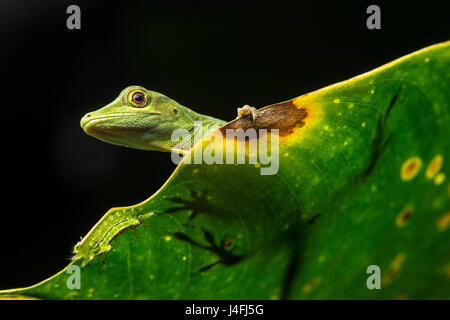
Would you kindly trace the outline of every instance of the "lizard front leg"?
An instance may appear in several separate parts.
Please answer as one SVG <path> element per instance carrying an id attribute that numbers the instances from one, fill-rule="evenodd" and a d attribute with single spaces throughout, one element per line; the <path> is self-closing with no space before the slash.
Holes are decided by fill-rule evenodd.
<path id="1" fill-rule="evenodd" d="M 237 119 L 239 119 L 250 114 L 253 122 L 256 119 L 257 115 L 257 109 L 248 105 L 244 105 L 242 108 L 238 108 L 237 110 L 238 114 L 236 118 Z"/>

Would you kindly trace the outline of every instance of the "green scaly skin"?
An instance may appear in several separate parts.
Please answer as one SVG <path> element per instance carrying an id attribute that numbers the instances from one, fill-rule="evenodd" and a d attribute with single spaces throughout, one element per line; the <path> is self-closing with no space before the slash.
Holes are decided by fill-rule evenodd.
<path id="1" fill-rule="evenodd" d="M 191 147 L 195 142 L 194 121 L 201 121 L 202 127 L 201 137 L 209 131 L 223 126 L 226 122 L 215 118 L 197 113 L 183 106 L 162 94 L 148 90 L 140 86 L 131 86 L 124 89 L 113 102 L 95 111 L 86 114 L 81 120 L 80 124 L 85 133 L 107 143 L 143 150 L 153 150 L 167 152 L 176 151 L 183 152 L 173 148 L 180 142 L 172 139 L 172 131 L 179 129 L 184 129 L 189 131 L 191 138 Z"/>

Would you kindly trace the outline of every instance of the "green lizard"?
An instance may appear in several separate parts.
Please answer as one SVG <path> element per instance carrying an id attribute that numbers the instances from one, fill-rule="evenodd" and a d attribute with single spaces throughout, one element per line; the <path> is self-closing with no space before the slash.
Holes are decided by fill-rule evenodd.
<path id="1" fill-rule="evenodd" d="M 173 130 L 186 129 L 191 134 L 191 147 L 194 142 L 194 121 L 201 121 L 202 127 L 201 137 L 209 131 L 220 127 L 228 122 L 194 112 L 162 94 L 148 90 L 140 86 L 131 86 L 124 89 L 113 102 L 97 110 L 86 114 L 81 120 L 81 127 L 87 134 L 107 143 L 143 150 L 153 150 L 171 152 L 178 142 L 171 139 Z M 253 108 L 247 106 L 238 109 L 239 117 L 254 112 Z"/>
<path id="2" fill-rule="evenodd" d="M 184 129 L 188 131 L 191 137 L 191 148 L 197 136 L 202 137 L 208 132 L 223 126 L 227 122 L 208 116 L 199 114 L 179 104 L 175 101 L 159 93 L 151 91 L 139 86 L 131 86 L 124 89 L 114 101 L 104 107 L 92 112 L 88 113 L 82 118 L 80 123 L 82 128 L 87 134 L 105 142 L 127 147 L 144 150 L 153 150 L 170 152 L 174 151 L 182 153 L 186 151 L 175 148 L 179 142 L 172 140 L 172 132 L 178 129 Z M 96 256 L 111 249 L 109 242 L 120 232 L 126 228 L 140 224 L 143 217 L 153 214 L 136 215 L 135 210 L 131 207 L 111 209 L 88 234 L 75 247 L 73 261 L 83 259 L 82 266 L 84 266 Z M 242 108 L 238 108 L 238 119 L 248 115 L 252 122 L 257 114 L 257 110 L 246 105 Z M 201 135 L 196 135 L 194 122 L 201 121 L 202 129 Z"/>

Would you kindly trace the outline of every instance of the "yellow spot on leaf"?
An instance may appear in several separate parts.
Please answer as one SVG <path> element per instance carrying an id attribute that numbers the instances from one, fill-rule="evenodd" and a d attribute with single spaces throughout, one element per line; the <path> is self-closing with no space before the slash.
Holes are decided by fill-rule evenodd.
<path id="1" fill-rule="evenodd" d="M 327 126 L 326 124 L 323 128 L 325 129 L 323 130 L 328 130 L 329 128 L 328 124 Z"/>
<path id="2" fill-rule="evenodd" d="M 413 213 L 413 207 L 409 206 L 408 206 L 402 210 L 397 216 L 395 221 L 397 226 L 399 227 L 403 227 L 409 220 L 411 217 Z"/>
<path id="3" fill-rule="evenodd" d="M 366 123 L 364 122 L 362 122 L 361 126 L 364 127 L 366 126 Z"/>
<path id="4" fill-rule="evenodd" d="M 449 278 L 450 280 L 450 263 L 446 263 L 448 264 L 444 267 L 444 272 L 448 279 Z"/>
<path id="5" fill-rule="evenodd" d="M 353 102 L 352 104 L 351 102 L 348 106 L 349 109 L 353 108 L 354 106 Z"/>
<path id="6" fill-rule="evenodd" d="M 391 263 L 391 266 L 396 269 L 400 269 L 403 263 L 406 258 L 406 254 L 402 253 L 398 253 Z"/>
<path id="7" fill-rule="evenodd" d="M 443 159 L 442 155 L 439 154 L 434 157 L 429 164 L 426 170 L 426 176 L 428 179 L 432 179 L 440 170 L 442 165 Z"/>
<path id="8" fill-rule="evenodd" d="M 340 99 L 334 99 L 333 103 L 334 102 L 335 103 L 339 103 L 340 101 Z"/>
<path id="9" fill-rule="evenodd" d="M 172 239 L 170 235 L 166 235 L 164 238 L 165 241 L 170 241 Z"/>
<path id="10" fill-rule="evenodd" d="M 428 63 L 430 60 L 428 56 L 426 59 L 425 57 L 425 63 Z"/>
<path id="11" fill-rule="evenodd" d="M 440 231 L 444 231 L 447 230 L 450 224 L 450 212 L 447 212 L 437 220 L 437 226 Z"/>
<path id="12" fill-rule="evenodd" d="M 294 99 L 292 101 L 296 108 L 305 110 L 307 115 L 303 120 L 305 124 L 304 127 L 312 128 L 323 118 L 322 111 L 322 105 L 317 103 L 317 99 L 313 98 L 313 95 L 309 96 L 310 95 L 304 95 Z M 299 133 L 293 135 L 296 137 L 291 137 L 297 142 L 299 138 L 303 138 L 305 135 L 305 131 L 303 127 L 299 127 L 294 129 L 293 133 Z M 293 136 L 291 134 L 286 137 Z M 282 139 L 285 140 L 286 136 Z"/>
<path id="13" fill-rule="evenodd" d="M 422 160 L 418 157 L 413 157 L 404 162 L 404 163 L 401 168 L 401 179 L 405 181 L 408 181 L 413 179 L 418 173 L 420 169 L 422 164 Z"/>
<path id="14" fill-rule="evenodd" d="M 374 94 L 374 89 L 373 89 L 369 92 L 372 94 Z"/>
<path id="15" fill-rule="evenodd" d="M 404 253 L 400 253 L 395 256 L 395 257 L 391 262 L 388 270 L 383 279 L 384 284 L 388 284 L 395 280 L 398 276 L 401 270 L 402 266 L 403 263 L 406 258 L 406 256 Z"/>
<path id="16" fill-rule="evenodd" d="M 302 290 L 304 291 L 302 292 L 308 293 L 315 289 L 320 283 L 321 281 L 322 280 L 318 277 L 315 278 L 303 286 Z"/>
<path id="17" fill-rule="evenodd" d="M 409 296 L 408 295 L 403 293 L 404 294 L 398 294 L 394 296 L 394 299 L 397 300 L 408 300 L 409 298 Z"/>
<path id="18" fill-rule="evenodd" d="M 184 256 L 182 258 L 183 261 L 187 260 L 187 258 L 188 257 Z"/>
<path id="19" fill-rule="evenodd" d="M 437 175 L 434 180 L 434 184 L 436 185 L 440 185 L 445 180 L 446 176 L 444 173 L 441 173 Z"/>

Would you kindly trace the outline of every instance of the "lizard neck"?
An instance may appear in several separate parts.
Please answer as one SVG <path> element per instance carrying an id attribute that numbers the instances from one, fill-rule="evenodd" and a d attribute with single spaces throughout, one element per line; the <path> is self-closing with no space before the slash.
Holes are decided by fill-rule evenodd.
<path id="1" fill-rule="evenodd" d="M 183 107 L 183 125 L 180 125 L 179 128 L 183 128 L 189 132 L 191 139 L 191 147 L 192 147 L 207 134 L 212 131 L 219 128 L 227 123 L 227 122 L 216 118 L 201 114 L 195 112 L 190 109 Z"/>
<path id="2" fill-rule="evenodd" d="M 201 125 L 202 133 L 202 137 L 208 132 L 216 129 L 226 124 L 228 122 L 213 117 L 197 113 L 191 110 L 186 108 L 188 112 L 189 116 L 185 117 L 186 123 L 185 128 L 189 131 L 191 135 L 193 135 L 198 126 Z"/>

